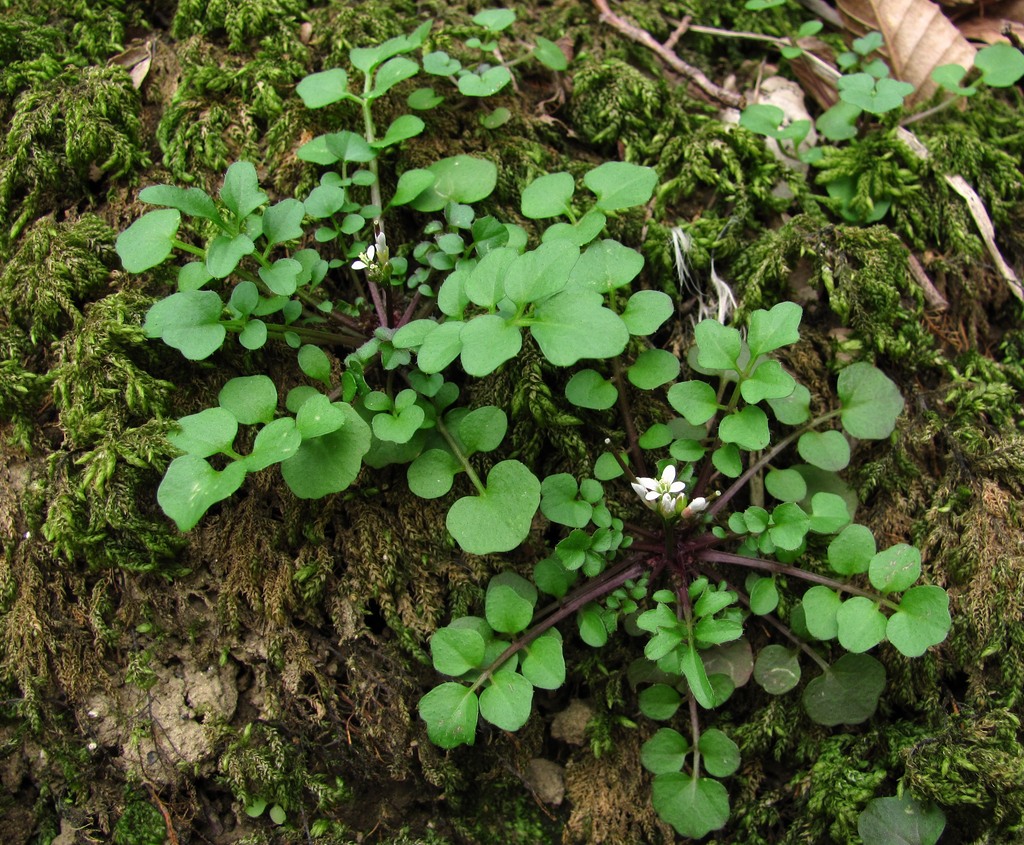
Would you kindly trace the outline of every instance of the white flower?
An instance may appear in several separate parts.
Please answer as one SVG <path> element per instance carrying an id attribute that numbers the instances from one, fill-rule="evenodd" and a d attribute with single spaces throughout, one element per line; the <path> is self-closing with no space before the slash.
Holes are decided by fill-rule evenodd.
<path id="1" fill-rule="evenodd" d="M 643 499 L 646 506 L 657 512 L 665 519 L 676 519 L 680 517 L 690 517 L 705 510 L 710 502 L 705 498 L 700 496 L 688 502 L 685 493 L 686 483 L 676 480 L 677 471 L 675 466 L 667 465 L 658 479 L 638 477 L 631 485 L 636 493 Z"/>
<path id="2" fill-rule="evenodd" d="M 375 243 L 368 246 L 365 252 L 361 253 L 356 261 L 353 262 L 352 268 L 356 270 L 370 270 L 375 269 L 380 265 L 386 264 L 390 257 L 384 232 L 381 229 L 376 236 Z"/>
<path id="3" fill-rule="evenodd" d="M 674 465 L 667 465 L 663 471 L 660 479 L 638 477 L 631 485 L 638 495 L 645 500 L 649 507 L 656 508 L 652 503 L 666 495 L 674 496 L 681 493 L 685 490 L 685 484 L 676 480 L 676 469 Z"/>

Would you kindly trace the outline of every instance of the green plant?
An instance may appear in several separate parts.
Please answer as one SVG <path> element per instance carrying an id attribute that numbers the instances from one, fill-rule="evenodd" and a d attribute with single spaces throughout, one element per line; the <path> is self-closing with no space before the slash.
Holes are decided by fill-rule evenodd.
<path id="1" fill-rule="evenodd" d="M 904 405 L 895 385 L 869 363 L 856 363 L 838 374 L 836 407 L 812 419 L 809 395 L 771 354 L 797 341 L 802 309 L 790 302 L 752 313 L 747 333 L 709 320 L 698 323 L 686 381 L 678 357 L 650 341 L 674 313 L 674 301 L 662 291 L 631 289 L 645 262 L 642 254 L 605 234 L 610 218 L 632 214 L 653 199 L 658 176 L 653 169 L 625 162 L 600 163 L 577 179 L 567 171 L 540 175 L 522 191 L 519 211 L 532 230 L 477 212 L 497 184 L 497 167 L 489 160 L 458 154 L 400 174 L 386 202 L 379 165 L 382 156 L 426 131 L 426 120 L 404 112 L 378 133 L 374 110 L 422 71 L 451 81 L 465 97 L 489 96 L 512 80 L 495 39 L 513 20 L 505 10 L 489 10 L 475 18 L 490 40 L 466 44 L 486 55 L 473 69 L 426 47 L 431 25 L 348 55 L 363 83 L 359 94 L 342 68 L 311 74 L 296 89 L 310 109 L 346 102 L 358 107 L 362 131 L 343 130 L 316 137 L 297 152 L 307 162 L 333 167 L 307 197 L 270 203 L 250 162 L 232 164 L 216 199 L 197 187 L 149 186 L 139 198 L 156 206 L 120 235 L 116 248 L 127 271 L 142 272 L 161 265 L 176 251 L 191 258 L 177 270 L 178 291 L 151 306 L 143 330 L 196 361 L 212 357 L 231 336 L 251 352 L 276 339 L 296 351 L 298 377 L 284 388 L 264 373 L 229 379 L 214 406 L 180 419 L 169 440 L 182 453 L 170 463 L 157 495 L 162 509 L 185 531 L 240 487 L 247 475 L 279 464 L 284 481 L 298 498 L 320 498 L 349 488 L 363 470 L 403 464 L 410 491 L 428 500 L 463 492 L 448 508 L 445 526 L 464 552 L 481 555 L 511 551 L 524 543 L 539 514 L 568 531 L 536 565 L 532 582 L 512 572 L 496 575 L 487 588 L 484 615 L 459 617 L 430 640 L 435 669 L 454 678 L 424 696 L 419 707 L 433 741 L 446 748 L 474 741 L 478 717 L 513 731 L 529 719 L 534 688 L 557 689 L 567 677 L 558 623 L 575 616 L 582 641 L 598 648 L 621 628 L 646 635 L 645 656 L 631 672 L 645 716 L 670 721 L 684 702 L 689 712 L 690 738 L 665 726 L 643 747 L 657 812 L 681 833 L 698 837 L 725 824 L 729 811 L 724 779 L 739 766 L 739 749 L 721 729 L 700 727 L 699 710 L 717 707 L 752 676 L 770 693 L 783 694 L 801 683 L 800 651 L 823 671 L 806 685 L 802 700 L 812 718 L 829 726 L 869 719 L 884 686 L 884 669 L 867 651 L 885 640 L 910 657 L 945 639 L 949 602 L 940 587 L 919 584 L 921 554 L 905 543 L 878 552 L 869 528 L 853 523 L 854 501 L 836 474 L 850 461 L 850 438 L 885 439 Z M 592 478 L 543 471 L 507 454 L 508 416 L 498 405 L 459 406 L 466 380 L 487 378 L 519 355 L 527 343 L 553 368 L 574 369 L 564 395 L 582 413 L 618 410 L 629 458 L 609 448 L 595 461 Z M 656 520 L 652 528 L 626 526 L 627 510 L 605 486 L 625 474 Z M 664 386 L 675 415 L 640 432 L 628 397 L 637 390 L 657 407 Z M 790 645 L 764 645 L 756 659 L 744 628 L 751 617 L 769 621 Z M 394 234 L 401 220 L 426 214 L 421 241 L 400 244 Z M 417 88 L 405 102 L 425 114 L 438 102 L 433 88 Z M 799 580 L 813 585 L 773 617 L 781 597 Z M 747 498 L 748 482 L 761 477 L 774 504 Z M 562 64 L 541 43 L 533 53 L 553 70 Z M 265 790 L 251 789 L 246 803 L 254 813 Z M 655 474 L 645 477 L 650 452 L 661 455 Z M 805 554 L 815 563 L 804 570 L 792 565 Z M 829 662 L 834 639 L 846 653 Z M 541 592 L 556 600 L 537 610 Z M 489 465 L 476 456 L 502 451 Z M 866 575 L 871 587 L 843 578 Z"/>
<path id="2" fill-rule="evenodd" d="M 840 372 L 837 383 L 838 406 L 811 419 L 810 396 L 769 354 L 797 341 L 801 308 L 787 302 L 752 314 L 747 334 L 709 319 L 698 324 L 691 366 L 706 378 L 673 383 L 667 398 L 680 417 L 647 429 L 629 448 L 642 466 L 640 450 L 668 451 L 684 468 L 662 459 L 656 478 L 636 478 L 622 459 L 606 453 L 594 467 L 601 482 L 626 473 L 635 491 L 655 514 L 658 530 L 639 529 L 624 537 L 622 522 L 610 518 L 600 482 L 555 475 L 543 480 L 541 510 L 551 521 L 573 529 L 534 570 L 534 583 L 508 572 L 490 580 L 483 616 L 458 618 L 430 640 L 435 669 L 456 678 L 433 689 L 419 704 L 432 740 L 446 748 L 474 741 L 479 716 L 508 731 L 522 726 L 530 716 L 534 688 L 557 689 L 566 679 L 561 637 L 555 625 L 574 616 L 582 641 L 599 648 L 620 627 L 647 639 L 643 657 L 630 670 L 642 713 L 654 721 L 670 721 L 682 706 L 689 711 L 689 737 L 669 727 L 658 729 L 643 747 L 643 763 L 654 775 L 653 800 L 656 811 L 683 836 L 699 837 L 727 823 L 729 795 L 721 781 L 740 766 L 739 748 L 718 728 L 701 729 L 699 711 L 717 708 L 751 677 L 770 694 L 785 694 L 801 684 L 800 654 L 822 670 L 803 689 L 802 700 L 810 719 L 825 725 L 856 724 L 872 717 L 886 680 L 882 664 L 865 652 L 886 641 L 910 658 L 945 640 L 950 624 L 947 594 L 939 587 L 920 583 L 921 553 L 903 543 L 879 551 L 870 529 L 853 521 L 853 501 L 836 475 L 850 460 L 849 438 L 884 439 L 891 433 L 904 404 L 895 386 L 877 368 L 858 362 Z M 744 629 L 749 620 L 769 622 L 786 644 L 765 644 L 756 655 Z M 760 477 L 773 504 L 743 501 L 749 481 Z M 782 592 L 801 581 L 810 586 L 776 618 Z M 774 441 L 767 411 L 795 432 Z M 796 567 L 794 562 L 807 554 L 828 566 Z M 800 463 L 790 466 L 782 460 L 792 446 Z M 555 600 L 538 608 L 541 591 Z M 733 479 L 720 495 L 713 484 Z"/>

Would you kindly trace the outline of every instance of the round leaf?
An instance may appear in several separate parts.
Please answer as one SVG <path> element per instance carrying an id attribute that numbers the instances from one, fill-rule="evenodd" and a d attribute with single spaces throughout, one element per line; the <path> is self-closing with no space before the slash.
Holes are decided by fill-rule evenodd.
<path id="1" fill-rule="evenodd" d="M 802 699 L 808 715 L 817 723 L 828 726 L 843 724 L 858 724 L 865 721 L 873 715 L 877 707 L 878 700 L 885 685 L 885 670 L 881 663 L 868 655 L 860 654 L 845 654 L 821 676 L 812 680 L 805 689 Z"/>
<path id="2" fill-rule="evenodd" d="M 484 638 L 476 629 L 445 627 L 436 631 L 429 642 L 433 664 L 436 670 L 446 675 L 459 676 L 481 665 L 484 659 L 485 645 Z"/>
<path id="3" fill-rule="evenodd" d="M 521 209 L 524 216 L 531 219 L 543 219 L 561 216 L 567 212 L 575 189 L 575 181 L 571 174 L 563 172 L 543 175 L 537 178 L 524 189 L 521 196 Z"/>
<path id="4" fill-rule="evenodd" d="M 180 531 L 189 531 L 213 504 L 230 496 L 240 487 L 246 474 L 245 466 L 240 462 L 233 462 L 222 471 L 215 470 L 204 458 L 189 454 L 174 459 L 168 467 L 157 492 L 157 500 L 164 513 L 174 520 Z"/>
<path id="5" fill-rule="evenodd" d="M 495 466 L 489 473 L 485 490 L 481 495 L 462 498 L 454 503 L 447 516 L 446 525 L 461 547 L 472 554 L 485 554 L 510 551 L 521 543 L 528 534 L 540 500 L 540 481 L 519 461 L 503 461 Z"/>
<path id="6" fill-rule="evenodd" d="M 798 685 L 801 675 L 797 652 L 777 644 L 771 644 L 762 649 L 757 658 L 754 668 L 754 680 L 769 694 L 780 695 L 790 691 Z"/>
<path id="7" fill-rule="evenodd" d="M 919 802 L 905 791 L 902 797 L 897 796 L 872 799 L 858 818 L 858 832 L 864 845 L 936 845 L 945 828 L 945 816 L 940 808 Z"/>
<path id="8" fill-rule="evenodd" d="M 269 423 L 273 418 L 278 405 L 278 394 L 277 389 L 270 377 L 263 375 L 233 378 L 226 383 L 218 395 L 218 404 L 231 413 L 239 424 Z"/>
<path id="9" fill-rule="evenodd" d="M 708 773 L 716 777 L 726 777 L 732 774 L 738 769 L 740 762 L 740 754 L 738 746 L 723 732 L 716 728 L 709 728 L 701 734 L 698 744 L 704 765 Z"/>
<path id="10" fill-rule="evenodd" d="M 667 728 L 661 728 L 652 737 L 645 742 L 641 749 L 641 761 L 644 768 L 656 775 L 679 772 L 685 762 L 690 746 L 686 738 L 673 729 Z"/>
<path id="11" fill-rule="evenodd" d="M 715 416 L 719 409 L 716 392 L 709 384 L 699 381 L 688 381 L 675 384 L 668 390 L 668 399 L 673 408 L 685 418 L 691 425 L 702 425 Z"/>
<path id="12" fill-rule="evenodd" d="M 627 370 L 627 376 L 630 382 L 642 390 L 652 390 L 676 378 L 680 370 L 680 364 L 678 358 L 669 351 L 661 349 L 647 349 L 640 353 L 637 359 Z"/>
<path id="13" fill-rule="evenodd" d="M 907 657 L 917 657 L 923 654 L 928 648 L 945 640 L 951 624 L 948 595 L 938 586 L 926 585 L 910 588 L 903 596 L 897 612 L 892 615 L 888 621 L 886 636 L 891 644 Z"/>
<path id="14" fill-rule="evenodd" d="M 312 74 L 302 79 L 296 87 L 296 91 L 300 96 L 307 108 L 316 109 L 336 102 L 344 98 L 347 92 L 347 75 L 343 69 L 336 68 L 330 70 Z"/>
<path id="15" fill-rule="evenodd" d="M 831 640 L 837 636 L 838 632 L 836 617 L 842 601 L 833 589 L 822 585 L 817 585 L 808 589 L 802 598 L 802 605 L 805 625 L 811 636 L 823 641 Z"/>
<path id="16" fill-rule="evenodd" d="M 572 376 L 566 385 L 565 390 L 566 398 L 576 406 L 596 410 L 606 410 L 614 405 L 618 398 L 618 391 L 614 384 L 592 369 L 584 369 Z"/>
<path id="17" fill-rule="evenodd" d="M 867 572 L 871 561 L 876 552 L 876 543 L 873 533 L 865 525 L 853 524 L 843 529 L 829 545 L 827 554 L 830 566 L 836 572 L 842 575 L 851 575 Z"/>
<path id="18" fill-rule="evenodd" d="M 904 401 L 895 384 L 879 370 L 867 363 L 857 362 L 840 372 L 837 383 L 837 391 L 842 405 L 840 416 L 843 426 L 850 435 L 863 439 L 881 439 L 889 436 L 895 426 L 896 419 L 903 410 Z"/>
<path id="19" fill-rule="evenodd" d="M 441 211 L 447 202 L 472 203 L 485 198 L 493 191 L 497 181 L 497 168 L 491 161 L 466 155 L 458 155 L 435 162 L 428 169 L 436 178 L 435 184 L 423 191 L 409 203 L 416 211 L 427 212 Z"/>
<path id="20" fill-rule="evenodd" d="M 912 586 L 921 575 L 921 553 L 916 547 L 900 543 L 878 553 L 871 558 L 868 569 L 870 582 L 880 593 L 902 592 Z"/>
<path id="21" fill-rule="evenodd" d="M 540 636 L 529 645 L 521 669 L 523 676 L 535 687 L 543 689 L 557 689 L 564 683 L 566 674 L 561 637 L 556 630 L 551 630 Z"/>
<path id="22" fill-rule="evenodd" d="M 664 291 L 642 290 L 633 294 L 629 299 L 625 309 L 621 316 L 630 334 L 636 336 L 647 336 L 652 334 L 667 320 L 671 317 L 675 310 L 675 306 L 671 298 Z"/>
<path id="23" fill-rule="evenodd" d="M 487 589 L 485 601 L 485 615 L 487 622 L 493 630 L 502 633 L 515 634 L 526 629 L 532 619 L 538 595 L 535 587 L 527 580 L 513 573 L 505 572 L 492 578 Z"/>
<path id="24" fill-rule="evenodd" d="M 885 639 L 887 623 L 886 618 L 871 599 L 861 596 L 854 596 L 843 602 L 836 612 L 836 619 L 839 643 L 851 653 L 859 653 L 867 651 Z"/>
<path id="25" fill-rule="evenodd" d="M 137 220 L 126 230 L 119 235 L 116 241 L 116 249 L 125 270 L 134 273 L 142 272 L 160 264 L 171 254 L 181 219 L 180 211 L 172 208 L 148 212 Z"/>
<path id="26" fill-rule="evenodd" d="M 475 740 L 475 734 L 478 718 L 478 702 L 476 694 L 468 687 L 455 682 L 448 682 L 433 689 L 420 700 L 418 707 L 420 716 L 427 723 L 429 739 L 436 745 L 442 748 L 453 748 L 463 744 L 472 745 Z"/>
<path id="27" fill-rule="evenodd" d="M 712 778 L 696 778 L 678 771 L 655 775 L 652 787 L 652 803 L 660 818 L 671 825 L 682 837 L 700 840 L 709 832 L 723 828 L 729 819 L 729 801 L 728 794 L 722 784 Z"/>
<path id="28" fill-rule="evenodd" d="M 657 172 L 652 168 L 625 162 L 607 162 L 589 171 L 584 177 L 584 184 L 597 195 L 596 208 L 602 211 L 614 211 L 646 204 L 652 197 L 657 181 Z"/>
<path id="29" fill-rule="evenodd" d="M 345 419 L 341 427 L 327 434 L 309 439 L 303 434 L 303 441 L 296 454 L 281 464 L 282 475 L 291 490 L 300 498 L 320 498 L 347 488 L 359 473 L 363 457 L 369 449 L 371 438 L 369 425 L 347 403 L 333 403 L 342 409 Z M 311 400 L 307 400 L 299 411 L 300 416 Z"/>
<path id="30" fill-rule="evenodd" d="M 502 670 L 492 676 L 489 683 L 480 695 L 480 716 L 503 730 L 514 731 L 523 726 L 528 719 L 532 708 L 533 686 L 524 676 L 514 671 Z"/>
<path id="31" fill-rule="evenodd" d="M 809 431 L 803 434 L 798 441 L 797 448 L 800 455 L 807 463 L 829 471 L 839 471 L 846 468 L 850 459 L 850 447 L 848 442 L 841 432 L 834 430 L 820 432 Z"/>
<path id="32" fill-rule="evenodd" d="M 682 700 L 678 691 L 672 687 L 665 684 L 656 684 L 642 690 L 637 698 L 641 712 L 649 718 L 661 721 L 670 719 L 678 710 Z"/>

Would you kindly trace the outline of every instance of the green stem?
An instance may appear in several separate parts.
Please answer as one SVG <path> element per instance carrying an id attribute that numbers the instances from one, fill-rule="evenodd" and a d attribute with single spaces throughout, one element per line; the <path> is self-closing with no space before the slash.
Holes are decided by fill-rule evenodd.
<path id="1" fill-rule="evenodd" d="M 202 258 L 205 260 L 206 256 L 206 251 L 176 239 L 171 239 L 172 246 L 183 251 Z"/>
<path id="2" fill-rule="evenodd" d="M 468 458 L 464 453 L 459 444 L 445 425 L 439 415 L 435 424 L 438 431 L 442 436 L 453 453 L 462 465 L 470 479 L 481 495 L 486 494 L 486 488 L 470 463 Z"/>

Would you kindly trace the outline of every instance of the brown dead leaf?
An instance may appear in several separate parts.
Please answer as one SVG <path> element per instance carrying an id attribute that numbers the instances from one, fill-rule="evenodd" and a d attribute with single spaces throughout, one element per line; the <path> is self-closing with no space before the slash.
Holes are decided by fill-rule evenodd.
<path id="1" fill-rule="evenodd" d="M 1024 0 L 1005 0 L 984 8 L 980 14 L 966 18 L 958 23 L 959 30 L 966 38 L 991 44 L 1008 41 L 1007 32 L 1014 32 L 1019 41 L 1024 41 Z"/>
<path id="2" fill-rule="evenodd" d="M 128 72 L 132 80 L 134 88 L 139 89 L 149 72 L 153 58 L 153 42 L 149 40 L 130 47 L 123 52 L 110 58 L 108 64 L 124 67 Z"/>
<path id="3" fill-rule="evenodd" d="M 857 38 L 871 31 L 881 31 L 885 41 L 884 52 L 893 77 L 915 85 L 915 92 L 908 99 L 908 104 L 924 101 L 931 97 L 937 88 L 930 75 L 934 67 L 955 63 L 969 69 L 973 64 L 975 50 L 935 3 L 930 0 L 838 0 L 837 5 L 847 27 Z"/>

